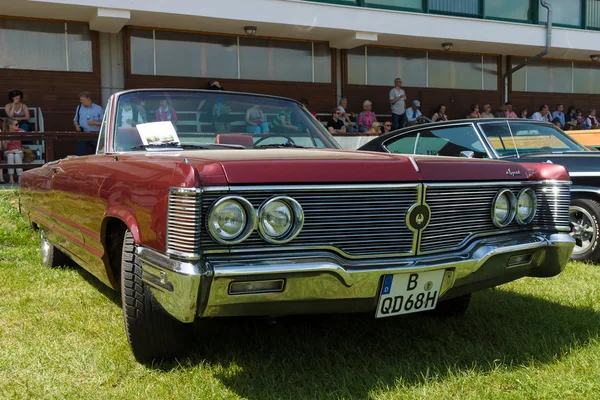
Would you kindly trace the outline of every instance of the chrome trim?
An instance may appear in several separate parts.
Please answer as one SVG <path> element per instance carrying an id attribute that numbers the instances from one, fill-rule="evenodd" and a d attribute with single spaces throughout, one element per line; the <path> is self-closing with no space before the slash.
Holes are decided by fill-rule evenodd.
<path id="1" fill-rule="evenodd" d="M 198 259 L 200 255 L 201 197 L 200 198 L 201 190 L 194 188 L 169 188 L 166 224 L 166 250 L 168 254 L 185 259 Z"/>
<path id="2" fill-rule="evenodd" d="M 345 190 L 389 190 L 415 188 L 420 186 L 420 183 L 407 183 L 403 184 L 344 184 L 322 185 L 318 184 L 314 185 L 308 185 L 304 184 L 298 185 L 268 185 L 246 186 L 208 186 L 202 188 L 202 192 L 228 192 L 265 191 L 273 192 L 296 190 L 330 190 L 334 191 Z"/>
<path id="3" fill-rule="evenodd" d="M 249 237 L 256 228 L 257 224 L 257 213 L 252 204 L 245 198 L 238 196 L 227 196 L 221 198 L 211 205 L 211 206 L 207 213 L 206 224 L 207 229 L 212 239 L 221 244 L 234 245 L 242 242 Z M 237 202 L 245 211 L 247 220 L 246 220 L 244 228 L 238 235 L 231 239 L 222 239 L 215 231 L 211 223 L 212 215 L 216 207 L 227 201 Z M 198 234 L 198 241 L 200 238 Z"/>
<path id="4" fill-rule="evenodd" d="M 261 237 L 266 241 L 273 244 L 283 244 L 291 241 L 298 236 L 301 231 L 304 224 L 304 213 L 300 204 L 292 198 L 288 196 L 278 196 L 270 199 L 265 202 L 259 207 L 258 213 L 258 230 Z M 274 238 L 265 233 L 262 223 L 262 214 L 267 206 L 271 203 L 276 201 L 280 201 L 287 205 L 292 215 L 292 222 L 288 231 L 280 237 Z"/>
<path id="5" fill-rule="evenodd" d="M 461 182 L 439 183 L 423 183 L 427 187 L 457 187 L 472 186 L 476 187 L 487 186 L 497 186 L 510 185 L 529 186 L 540 185 L 555 186 L 570 185 L 573 183 L 570 181 L 548 180 L 536 181 L 527 181 L 516 180 L 512 181 L 496 181 L 474 182 Z"/>
<path id="6" fill-rule="evenodd" d="M 492 202 L 491 216 L 493 224 L 499 228 L 503 228 L 507 226 L 512 222 L 515 217 L 516 213 L 516 198 L 510 189 L 506 188 L 500 190 L 495 196 Z M 496 216 L 496 212 L 495 212 L 498 199 L 504 195 L 507 197 L 508 203 L 508 213 L 507 217 L 503 221 L 499 221 Z"/>
<path id="7" fill-rule="evenodd" d="M 569 175 L 572 177 L 600 177 L 600 172 L 569 172 Z"/>
<path id="8" fill-rule="evenodd" d="M 519 225 L 526 225 L 530 223 L 535 217 L 537 212 L 537 196 L 534 191 L 530 188 L 525 188 L 520 191 L 516 197 L 516 210 L 515 219 Z M 518 213 L 518 209 L 519 199 L 527 193 L 529 193 L 532 201 L 532 211 L 530 215 L 526 219 L 522 220 L 519 217 Z"/>

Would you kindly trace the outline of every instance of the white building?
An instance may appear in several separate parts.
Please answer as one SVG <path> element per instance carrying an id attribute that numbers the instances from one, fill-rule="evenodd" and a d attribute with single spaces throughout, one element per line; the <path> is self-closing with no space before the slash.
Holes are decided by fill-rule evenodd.
<path id="1" fill-rule="evenodd" d="M 43 107 L 46 130 L 69 130 L 80 91 L 89 90 L 102 105 L 110 93 L 125 88 L 152 87 L 206 87 L 208 79 L 218 79 L 226 89 L 259 92 L 308 99 L 311 109 L 327 114 L 342 96 L 348 98 L 350 111 L 361 111 L 363 99 L 372 100 L 376 114 L 389 114 L 387 94 L 397 76 L 402 76 L 409 100 L 419 99 L 427 116 L 438 103 L 446 103 L 450 117 L 458 118 L 468 114 L 470 103 L 490 103 L 495 111 L 503 101 L 503 72 L 541 52 L 547 44 L 546 10 L 538 0 L 334 0 L 327 1 L 271 0 L 0 0 L 0 90 L 22 89 L 27 105 Z M 542 103 L 573 105 L 585 109 L 600 105 L 600 64 L 594 62 L 600 53 L 600 0 L 548 0 L 553 10 L 550 48 L 547 55 L 518 72 L 509 80 L 506 94 L 516 109 L 527 106 L 531 113 Z"/>

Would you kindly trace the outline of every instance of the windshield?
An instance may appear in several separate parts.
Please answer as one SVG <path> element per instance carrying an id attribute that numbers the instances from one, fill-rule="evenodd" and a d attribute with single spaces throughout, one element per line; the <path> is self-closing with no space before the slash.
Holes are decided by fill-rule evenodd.
<path id="1" fill-rule="evenodd" d="M 480 124 L 480 127 L 497 153 L 499 157 L 516 157 L 534 153 L 538 153 L 580 151 L 588 151 L 588 149 L 580 145 L 556 128 L 550 125 L 535 124 L 514 122 L 495 123 L 486 123 Z"/>
<path id="2" fill-rule="evenodd" d="M 219 91 L 197 91 L 157 90 L 149 91 L 130 92 L 120 96 L 118 101 L 115 126 L 114 150 L 120 152 L 154 150 L 170 150 L 182 148 L 258 148 L 281 147 L 324 148 L 340 148 L 340 146 L 324 127 L 300 104 L 290 100 L 253 95 Z"/>

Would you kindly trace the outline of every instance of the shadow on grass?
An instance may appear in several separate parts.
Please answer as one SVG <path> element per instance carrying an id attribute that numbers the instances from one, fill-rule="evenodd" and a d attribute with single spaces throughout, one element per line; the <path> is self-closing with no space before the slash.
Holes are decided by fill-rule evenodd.
<path id="1" fill-rule="evenodd" d="M 252 399 L 283 398 L 317 398 L 340 397 L 361 399 L 368 398 L 370 391 L 392 387 L 401 384 L 411 386 L 423 384 L 433 378 L 442 380 L 448 375 L 471 369 L 486 373 L 499 365 L 519 366 L 532 362 L 549 363 L 575 348 L 586 346 L 589 340 L 598 337 L 600 329 L 600 315 L 591 309 L 568 307 L 541 299 L 501 290 L 487 290 L 475 294 L 470 308 L 465 317 L 454 319 L 440 319 L 418 314 L 394 318 L 375 320 L 372 315 L 339 315 L 286 317 L 272 321 L 264 318 L 234 318 L 209 321 L 188 359 L 181 359 L 177 362 L 154 367 L 165 372 L 182 365 L 186 367 L 204 363 L 218 371 L 216 376 L 228 388 L 242 397 Z"/>
<path id="2" fill-rule="evenodd" d="M 85 279 L 89 284 L 95 288 L 109 300 L 113 303 L 120 308 L 121 306 L 121 299 L 120 294 L 111 288 L 110 288 L 103 283 L 96 277 L 86 270 L 74 262 L 72 262 L 71 268 L 75 269 L 83 279 Z"/>

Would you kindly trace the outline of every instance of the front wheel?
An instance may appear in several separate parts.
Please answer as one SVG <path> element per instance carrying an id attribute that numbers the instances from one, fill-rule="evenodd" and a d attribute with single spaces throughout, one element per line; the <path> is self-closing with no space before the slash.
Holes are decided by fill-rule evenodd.
<path id="1" fill-rule="evenodd" d="M 142 270 L 140 262 L 135 253 L 133 234 L 128 229 L 124 236 L 121 254 L 121 277 L 122 307 L 124 316 L 126 332 L 131 349 L 136 359 L 141 362 L 149 362 L 153 360 L 169 359 L 182 354 L 191 343 L 189 339 L 193 330 L 193 325 L 180 322 L 168 314 L 154 299 L 149 287 L 142 279 Z"/>
<path id="2" fill-rule="evenodd" d="M 577 260 L 588 260 L 596 262 L 600 259 L 600 247 L 598 242 L 600 237 L 598 232 L 600 217 L 600 203 L 590 199 L 575 199 L 571 201 L 570 212 L 571 235 L 577 241 L 572 254 L 572 259 Z"/>

